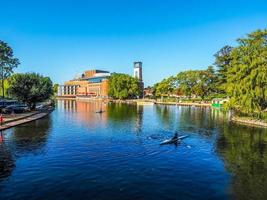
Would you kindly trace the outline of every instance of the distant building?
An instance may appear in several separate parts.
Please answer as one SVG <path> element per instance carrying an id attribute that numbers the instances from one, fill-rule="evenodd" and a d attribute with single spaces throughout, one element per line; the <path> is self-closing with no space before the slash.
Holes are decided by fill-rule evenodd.
<path id="1" fill-rule="evenodd" d="M 89 70 L 84 72 L 84 74 L 82 74 L 80 78 L 75 79 L 65 82 L 64 85 L 60 85 L 58 89 L 58 96 L 71 97 L 81 96 L 94 97 L 101 97 L 103 98 L 108 97 L 108 78 L 111 74 L 107 71 L 99 70 Z"/>
<path id="2" fill-rule="evenodd" d="M 146 87 L 148 88 L 144 88 L 144 97 L 147 98 L 153 97 L 153 89 L 150 87 Z"/>
<path id="3" fill-rule="evenodd" d="M 76 98 L 77 97 L 91 97 L 108 98 L 108 80 L 110 76 L 110 72 L 109 71 L 97 70 L 89 70 L 84 72 L 81 76 L 77 77 L 72 80 L 66 82 L 58 87 L 58 91 L 57 96 L 62 97 Z M 142 62 L 134 62 L 134 77 L 138 79 L 140 88 L 141 88 L 142 94 L 140 97 L 143 97 L 144 83 L 143 84 L 142 69 Z"/>

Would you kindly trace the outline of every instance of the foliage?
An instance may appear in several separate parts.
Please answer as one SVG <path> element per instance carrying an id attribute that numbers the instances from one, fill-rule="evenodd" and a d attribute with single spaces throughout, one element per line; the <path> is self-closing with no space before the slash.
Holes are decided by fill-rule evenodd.
<path id="1" fill-rule="evenodd" d="M 177 76 L 172 76 L 154 85 L 155 95 L 156 97 L 163 96 L 167 96 L 174 95 L 191 97 L 194 96 L 198 96 L 202 98 L 203 100 L 213 89 L 213 84 L 215 80 L 216 77 L 214 71 L 212 67 L 208 67 L 208 69 L 206 70 L 190 70 L 181 72 L 176 75 Z"/>
<path id="2" fill-rule="evenodd" d="M 229 69 L 231 60 L 232 60 L 231 53 L 233 49 L 233 47 L 227 45 L 222 48 L 214 55 L 215 57 L 215 65 L 217 68 L 217 84 L 216 86 L 220 93 L 225 93 L 225 89 L 227 80 L 227 70 Z"/>
<path id="3" fill-rule="evenodd" d="M 267 145 L 266 147 L 267 139 L 267 135 L 265 129 L 255 128 L 250 128 L 243 126 L 234 126 L 230 124 L 225 123 L 218 127 L 220 133 L 216 145 L 217 152 L 219 153 L 221 158 L 223 159 L 225 168 L 227 169 L 229 173 L 234 175 L 231 184 L 232 191 L 233 195 L 233 199 L 251 200 L 252 199 L 266 199 L 267 191 Z"/>
<path id="4" fill-rule="evenodd" d="M 18 73 L 13 75 L 8 79 L 10 85 L 9 92 L 11 96 L 27 104 L 31 109 L 35 109 L 36 103 L 39 102 L 49 99 L 53 93 L 53 86 L 52 82 L 49 77 L 44 77 L 38 74 L 34 73 L 30 73 L 22 74 Z"/>
<path id="5" fill-rule="evenodd" d="M 237 40 L 238 44 L 237 47 L 226 46 L 219 50 L 215 55 L 215 65 L 217 68 L 216 72 L 211 65 L 207 70 L 189 70 L 181 72 L 174 76 L 165 79 L 154 85 L 154 95 L 157 97 L 176 95 L 178 94 L 189 98 L 191 97 L 205 99 L 213 97 L 231 97 L 227 108 L 232 108 L 237 111 L 237 113 L 249 114 L 251 116 L 266 116 L 263 112 L 267 110 L 267 30 L 259 30 L 247 35 L 248 36 Z"/>
<path id="6" fill-rule="evenodd" d="M 129 99 L 136 98 L 140 96 L 141 96 L 141 91 L 139 83 L 137 79 L 130 76 L 126 74 L 112 73 L 109 79 L 109 86 L 108 90 L 109 96 L 115 99 Z"/>
<path id="7" fill-rule="evenodd" d="M 168 96 L 173 93 L 174 89 L 175 89 L 174 84 L 175 84 L 174 81 L 175 81 L 174 77 L 170 77 L 166 79 L 163 79 L 161 82 L 154 86 L 154 92 L 155 96 Z"/>
<path id="8" fill-rule="evenodd" d="M 57 94 L 58 90 L 59 84 L 54 84 L 53 87 L 53 93 L 56 94 Z"/>
<path id="9" fill-rule="evenodd" d="M 232 50 L 231 55 L 231 60 L 229 66 L 230 66 L 227 70 L 227 77 L 226 90 L 227 94 L 231 97 L 229 106 L 235 109 L 247 113 L 264 111 L 267 107 L 267 30 L 260 31 L 260 30 L 247 35 L 247 37 L 242 39 L 238 39 L 238 46 Z"/>
<path id="10" fill-rule="evenodd" d="M 8 80 L 4 80 L 3 83 L 4 81 L 3 85 L 4 83 L 4 94 L 5 98 L 8 97 L 9 97 L 8 91 L 9 85 Z M 1 86 L 0 89 L 0 94 L 3 94 L 3 90 Z"/>
<path id="11" fill-rule="evenodd" d="M 7 78 L 10 77 L 13 72 L 13 69 L 17 67 L 19 64 L 19 60 L 13 56 L 13 51 L 11 47 L 6 43 L 0 40 L 0 75 L 2 92 L 3 99 L 5 96 L 5 85 L 4 83 Z"/>

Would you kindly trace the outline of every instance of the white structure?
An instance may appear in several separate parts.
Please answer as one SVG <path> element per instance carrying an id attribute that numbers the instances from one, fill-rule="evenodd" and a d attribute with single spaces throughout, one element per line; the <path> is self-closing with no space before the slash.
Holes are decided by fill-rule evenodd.
<path id="1" fill-rule="evenodd" d="M 134 62 L 134 77 L 137 78 L 141 83 L 142 81 L 142 62 Z"/>
<path id="2" fill-rule="evenodd" d="M 139 82 L 139 86 L 142 92 L 142 95 L 138 98 L 142 98 L 144 95 L 143 96 L 144 92 L 144 86 L 142 74 L 142 62 L 134 62 L 134 78 L 137 78 Z"/>
<path id="3" fill-rule="evenodd" d="M 78 85 L 59 85 L 58 89 L 57 96 L 75 96 L 77 91 Z"/>

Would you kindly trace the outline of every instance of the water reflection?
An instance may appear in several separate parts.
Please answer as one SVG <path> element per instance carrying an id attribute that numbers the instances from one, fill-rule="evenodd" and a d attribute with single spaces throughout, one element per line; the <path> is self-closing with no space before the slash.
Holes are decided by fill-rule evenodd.
<path id="1" fill-rule="evenodd" d="M 144 106 L 140 105 L 141 106 L 137 106 L 137 114 L 135 126 L 136 130 L 134 130 L 138 133 L 141 133 L 142 132 L 143 118 Z"/>
<path id="2" fill-rule="evenodd" d="M 42 153 L 40 152 L 44 150 L 48 136 L 48 134 L 50 131 L 52 121 L 50 117 L 47 117 L 47 118 L 35 121 L 34 122 L 22 125 L 13 129 L 13 133 L 11 135 L 10 140 L 13 150 L 15 147 L 16 151 L 16 155 L 20 156 L 21 154 L 26 153 Z"/>
<path id="3" fill-rule="evenodd" d="M 9 149 L 5 147 L 4 141 L 2 141 L 0 144 L 0 181 L 2 177 L 3 178 L 10 176 L 12 172 L 14 165 L 14 160 L 11 153 Z M 3 140 L 3 137 L 2 133 L 1 132 L 1 136 Z"/>
<path id="4" fill-rule="evenodd" d="M 143 106 L 139 106 L 131 104 L 117 104 L 107 103 L 100 101 L 86 101 L 64 100 L 58 100 L 57 105 L 59 111 L 65 114 L 65 118 L 69 118 L 69 122 L 78 125 L 85 126 L 93 130 L 97 128 L 102 127 L 100 128 L 106 127 L 109 125 L 117 129 L 126 127 L 125 126 L 127 123 L 127 129 L 135 131 L 133 132 L 140 133 L 142 130 L 143 118 L 143 114 L 144 110 Z M 95 113 L 100 110 L 102 110 L 105 112 L 101 113 Z"/>
<path id="5" fill-rule="evenodd" d="M 0 154 L 0 178 L 6 177 L 10 175 L 12 171 L 15 166 L 16 159 L 26 154 L 38 154 L 43 153 L 44 149 L 50 130 L 52 120 L 48 117 L 37 121 L 26 124 L 20 125 L 22 126 L 15 127 L 2 133 L 1 133 Z"/>
<path id="6" fill-rule="evenodd" d="M 263 129 L 257 128 L 250 128 L 243 126 L 239 126 L 232 124 L 225 124 L 220 127 L 220 135 L 217 141 L 217 150 L 222 157 L 224 161 L 226 169 L 231 173 L 233 177 L 231 184 L 231 189 L 235 199 L 246 200 L 254 199 L 263 200 L 267 199 L 267 131 Z"/>
<path id="7" fill-rule="evenodd" d="M 157 105 L 155 107 L 156 113 L 158 120 L 162 123 L 163 129 L 168 130 L 174 131 L 197 132 L 201 134 L 208 135 L 212 135 L 214 130 L 217 128 L 220 123 L 227 122 L 227 115 L 219 110 L 215 110 L 210 108 L 199 107 L 181 106 L 175 106 Z"/>
<path id="8" fill-rule="evenodd" d="M 105 125 L 107 122 L 107 103 L 105 103 L 101 101 L 91 101 L 89 102 L 85 101 L 67 100 L 58 100 L 57 103 L 58 110 L 63 113 L 64 113 L 65 117 L 68 117 L 73 123 L 88 126 L 86 127 L 94 128 L 100 125 Z M 103 110 L 104 112 L 100 114 L 95 112 L 100 111 L 98 110 Z"/>
<path id="9" fill-rule="evenodd" d="M 267 159 L 267 133 L 262 129 L 253 129 L 229 123 L 226 115 L 218 110 L 207 108 L 168 106 L 141 106 L 122 104 L 105 104 L 101 102 L 88 102 L 64 100 L 58 102 L 56 110 L 47 118 L 6 131 L 0 139 L 0 199 L 41 199 L 45 196 L 48 199 L 110 199 L 164 199 L 192 199 L 229 199 L 229 189 L 235 199 L 266 199 Z M 175 130 L 190 136 L 175 147 L 174 145 L 160 146 L 161 141 L 172 136 Z M 102 115 L 95 112 L 101 109 L 105 111 Z M 40 186 L 37 191 L 31 186 Z"/>
<path id="10" fill-rule="evenodd" d="M 160 105 L 156 105 L 156 114 L 158 118 L 162 123 L 163 127 L 163 129 L 174 129 L 174 127 L 172 126 L 174 126 L 173 122 L 176 121 L 175 118 L 176 115 L 175 114 L 174 109 L 170 106 Z"/>
<path id="11" fill-rule="evenodd" d="M 124 104 L 109 104 L 107 108 L 107 115 L 109 122 L 110 125 L 117 128 L 121 128 L 125 126 L 126 123 L 129 130 L 133 130 L 137 133 L 140 133 L 142 130 L 143 118 L 143 114 L 144 110 L 143 106 L 132 105 Z"/>

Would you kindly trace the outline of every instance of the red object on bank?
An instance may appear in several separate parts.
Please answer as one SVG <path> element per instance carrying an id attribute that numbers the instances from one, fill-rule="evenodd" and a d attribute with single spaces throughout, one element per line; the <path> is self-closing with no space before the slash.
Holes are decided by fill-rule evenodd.
<path id="1" fill-rule="evenodd" d="M 3 117 L 4 116 L 0 115 L 0 122 L 2 126 L 3 121 Z"/>

